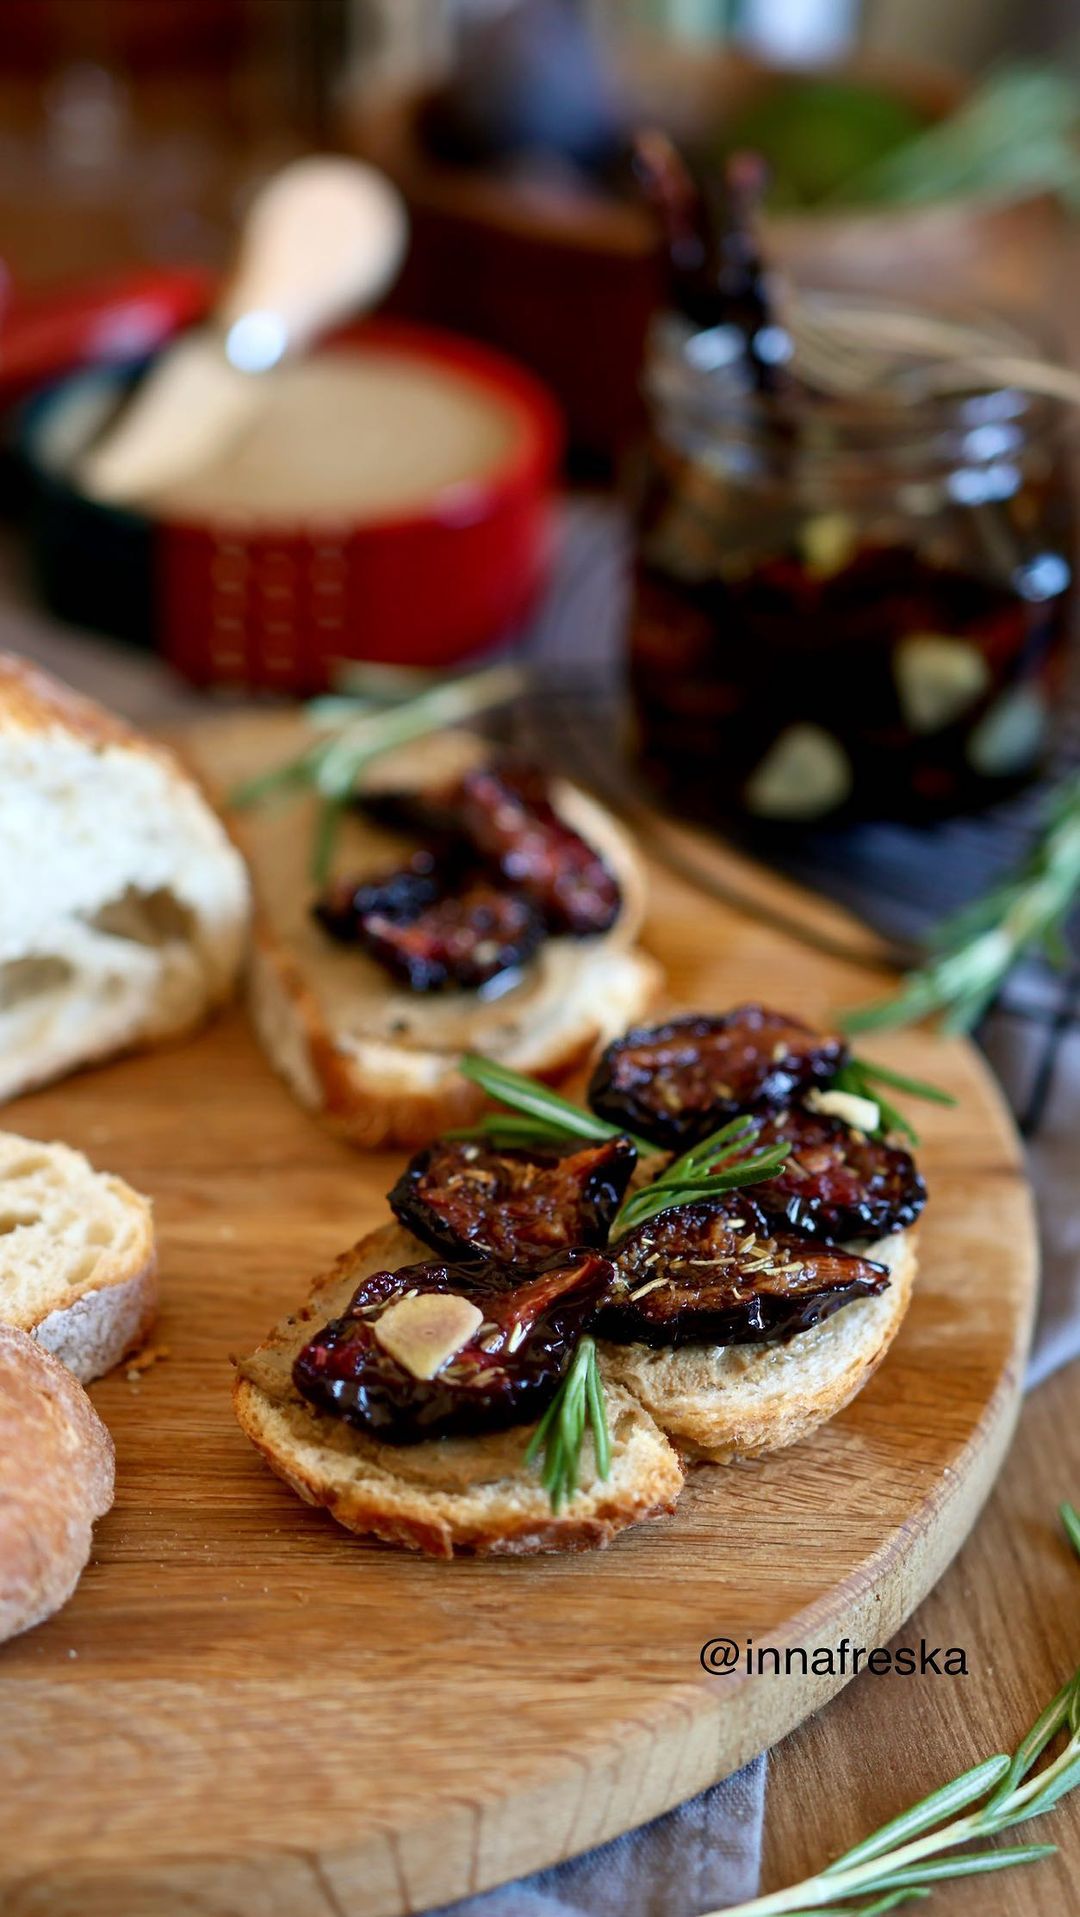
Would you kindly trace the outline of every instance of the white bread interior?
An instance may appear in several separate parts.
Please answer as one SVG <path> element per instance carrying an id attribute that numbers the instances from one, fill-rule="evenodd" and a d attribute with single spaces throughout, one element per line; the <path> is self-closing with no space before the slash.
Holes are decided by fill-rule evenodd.
<path id="1" fill-rule="evenodd" d="M 906 1314 L 917 1270 L 916 1233 L 910 1229 L 860 1249 L 865 1256 L 888 1265 L 892 1282 L 884 1292 L 849 1304 L 822 1323 L 784 1343 L 654 1349 L 643 1345 L 601 1344 L 604 1377 L 629 1389 L 667 1434 L 686 1462 L 722 1462 L 765 1455 L 798 1442 L 845 1407 L 863 1386 L 883 1359 Z"/>
<path id="2" fill-rule="evenodd" d="M 243 955 L 250 909 L 244 864 L 200 792 L 170 754 L 140 738 L 112 716 L 12 655 L 0 654 L 0 1082 L 0 1101 L 111 1054 L 178 1034 L 196 1025 L 232 989 Z"/>
<path id="3" fill-rule="evenodd" d="M 104 1374 L 139 1345 L 153 1322 L 157 1301 L 156 1257 L 150 1204 L 122 1180 L 94 1170 L 82 1154 L 62 1144 L 45 1144 L 10 1133 L 0 1133 L 0 1323 L 18 1328 L 56 1356 L 83 1382 Z"/>

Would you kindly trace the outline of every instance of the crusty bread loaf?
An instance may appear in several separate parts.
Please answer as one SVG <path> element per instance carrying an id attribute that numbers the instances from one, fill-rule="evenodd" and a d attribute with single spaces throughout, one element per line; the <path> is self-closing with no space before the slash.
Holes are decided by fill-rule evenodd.
<path id="1" fill-rule="evenodd" d="M 255 1024 L 271 1058 L 300 1101 L 360 1147 L 413 1146 L 478 1114 L 484 1096 L 458 1074 L 457 1061 L 464 1050 L 475 1050 L 544 1079 L 561 1076 L 594 1045 L 622 1031 L 646 1006 L 658 984 L 658 967 L 638 947 L 646 893 L 641 865 L 625 833 L 605 809 L 567 782 L 554 782 L 555 807 L 605 858 L 619 880 L 624 902 L 616 924 L 601 938 L 549 938 L 514 988 L 493 997 L 464 992 L 416 994 L 397 984 L 361 949 L 336 946 L 312 917 L 311 852 L 315 827 L 313 798 L 306 793 L 237 814 L 232 824 L 253 870 L 257 917 L 250 994 Z M 238 782 L 296 754 L 307 736 L 301 721 L 284 716 L 219 722 L 203 736 L 199 757 L 221 797 Z M 365 777 L 368 787 L 399 788 L 449 778 L 491 750 L 473 735 L 454 732 L 430 737 L 377 759 Z M 334 873 L 359 877 L 389 870 L 410 842 L 356 813 L 341 820 Z"/>
<path id="2" fill-rule="evenodd" d="M 114 1484 L 113 1443 L 82 1388 L 63 1366 L 22 1331 L 0 1325 L 0 1642 L 42 1621 L 69 1599 L 90 1553 L 93 1522 L 111 1507 Z"/>
<path id="3" fill-rule="evenodd" d="M 61 1144 L 44 1144 L 9 1133 L 0 1133 L 0 1323 L 20 1329 L 58 1357 L 83 1383 L 109 1370 L 140 1343 L 152 1324 L 157 1304 L 156 1260 L 150 1204 L 120 1179 L 95 1171 L 83 1155 Z"/>
<path id="4" fill-rule="evenodd" d="M 532 1427 L 518 1427 L 483 1439 L 449 1438 L 407 1446 L 382 1444 L 307 1405 L 291 1382 L 294 1356 L 320 1326 L 344 1310 L 361 1278 L 370 1271 L 399 1267 L 432 1254 L 396 1224 L 372 1234 L 343 1257 L 315 1287 L 303 1309 L 281 1323 L 251 1357 L 241 1362 L 234 1390 L 235 1409 L 242 1428 L 274 1470 L 307 1502 L 326 1507 L 343 1527 L 442 1557 L 463 1553 L 519 1555 L 601 1546 L 630 1523 L 672 1508 L 684 1481 L 675 1453 L 642 1406 L 618 1386 L 604 1387 L 613 1454 L 609 1479 L 598 1479 L 589 1438 L 583 1447 L 579 1490 L 556 1516 L 535 1467 L 523 1462 Z"/>
<path id="5" fill-rule="evenodd" d="M 891 1284 L 883 1293 L 848 1304 L 828 1320 L 786 1342 L 720 1347 L 688 1346 L 674 1351 L 608 1343 L 600 1346 L 604 1377 L 623 1385 L 642 1403 L 687 1462 L 720 1462 L 763 1455 L 793 1445 L 843 1409 L 871 1377 L 899 1329 L 910 1301 L 917 1263 L 915 1231 L 909 1230 L 873 1244 L 866 1255 L 890 1266 Z"/>
<path id="6" fill-rule="evenodd" d="M 12 655 L 0 656 L 0 1100 L 118 1051 L 178 1034 L 198 1023 L 230 990 L 241 962 L 248 915 L 248 885 L 242 861 L 197 788 L 170 754 L 144 740 L 101 709 Z"/>

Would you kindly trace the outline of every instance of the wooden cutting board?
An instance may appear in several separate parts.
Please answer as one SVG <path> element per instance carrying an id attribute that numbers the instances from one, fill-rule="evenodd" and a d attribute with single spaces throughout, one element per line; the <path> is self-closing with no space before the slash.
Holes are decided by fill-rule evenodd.
<path id="1" fill-rule="evenodd" d="M 292 1103 L 236 1009 L 193 1042 L 93 1072 L 7 1108 L 5 1125 L 38 1137 L 63 1137 L 154 1196 L 164 1292 L 158 1363 L 92 1387 L 118 1448 L 118 1496 L 74 1600 L 55 1620 L 0 1649 L 0 1903 L 6 1917 L 206 1917 L 383 1917 L 444 1902 L 571 1855 L 657 1815 L 775 1741 L 844 1684 L 840 1675 L 707 1674 L 698 1657 L 707 1640 L 807 1648 L 884 1644 L 942 1572 L 976 1517 L 1010 1439 L 1037 1286 L 1032 1217 L 1017 1141 L 991 1079 L 971 1047 L 912 1032 L 866 1044 L 872 1056 L 952 1088 L 960 1109 L 919 1108 L 931 1202 L 922 1231 L 922 1275 L 908 1320 L 886 1363 L 853 1406 L 810 1442 L 766 1462 L 695 1473 L 675 1514 L 626 1535 L 603 1553 L 551 1560 L 432 1563 L 349 1537 L 267 1473 L 231 1419 L 229 1354 L 247 1349 L 343 1246 L 379 1222 L 399 1158 L 355 1155 Z M 817 1021 L 881 988 L 873 967 L 807 947 L 654 865 L 649 944 L 667 967 L 670 1005 L 715 1008 L 756 996 Z M 709 853 L 713 874 L 779 914 L 807 915 L 826 939 L 873 951 L 860 927 L 724 853 Z"/>

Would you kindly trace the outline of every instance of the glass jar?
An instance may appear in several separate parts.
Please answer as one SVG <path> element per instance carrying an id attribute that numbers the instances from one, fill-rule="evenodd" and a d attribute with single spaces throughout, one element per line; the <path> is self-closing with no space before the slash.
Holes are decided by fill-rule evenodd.
<path id="1" fill-rule="evenodd" d="M 657 328 L 647 380 L 650 426 L 636 478 L 636 561 L 629 663 L 638 759 L 650 781 L 673 807 L 705 819 L 734 814 L 789 826 L 854 817 L 919 818 L 983 804 L 1030 776 L 1042 756 L 1061 673 L 1071 597 L 1073 526 L 1055 406 L 1010 387 L 904 405 L 895 396 L 806 397 L 749 391 L 723 329 L 704 335 L 668 319 Z"/>

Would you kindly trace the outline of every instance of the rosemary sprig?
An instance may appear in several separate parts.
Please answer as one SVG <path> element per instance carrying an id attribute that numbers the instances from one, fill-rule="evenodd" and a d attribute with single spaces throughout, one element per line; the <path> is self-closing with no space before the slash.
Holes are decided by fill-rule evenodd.
<path id="1" fill-rule="evenodd" d="M 918 1133 L 903 1113 L 883 1096 L 880 1086 L 885 1085 L 914 1097 L 945 1106 L 956 1106 L 957 1100 L 953 1095 L 928 1082 L 908 1077 L 852 1055 L 831 1080 L 830 1089 L 844 1091 L 871 1100 L 878 1107 L 879 1121 L 875 1136 L 882 1140 L 895 1131 L 902 1133 L 916 1146 L 919 1142 Z"/>
<path id="2" fill-rule="evenodd" d="M 929 1895 L 935 1885 L 952 1879 L 1007 1869 L 1055 1854 L 1056 1846 L 1037 1844 L 1011 1848 L 967 1851 L 951 1858 L 939 1855 L 999 1834 L 1046 1812 L 1080 1783 L 1080 1668 L 1045 1709 L 1012 1756 L 993 1756 L 920 1801 L 816 1875 L 800 1884 L 704 1917 L 809 1917 L 824 1911 L 835 1917 L 869 1917 Z M 1061 1507 L 1061 1518 L 1072 1547 L 1080 1556 L 1080 1515 L 1070 1504 Z M 1062 1732 L 1069 1735 L 1057 1757 L 1034 1775 L 1035 1765 Z"/>
<path id="3" fill-rule="evenodd" d="M 611 1444 L 594 1340 L 586 1335 L 580 1339 L 569 1368 L 537 1427 L 525 1453 L 525 1464 L 532 1464 L 543 1450 L 542 1482 L 555 1513 L 574 1496 L 578 1484 L 581 1451 L 587 1427 L 591 1429 L 598 1476 L 605 1481 L 610 1474 Z"/>
<path id="4" fill-rule="evenodd" d="M 375 759 L 390 750 L 507 702 L 523 688 L 523 674 L 515 667 L 499 666 L 440 681 L 411 696 L 403 696 L 400 681 L 371 679 L 365 696 L 335 696 L 313 701 L 305 711 L 321 735 L 291 760 L 243 782 L 230 795 L 230 805 L 241 810 L 304 789 L 315 792 L 320 802 L 312 853 L 312 879 L 321 887 L 329 875 L 338 826 L 363 770 Z"/>
<path id="5" fill-rule="evenodd" d="M 482 1136 L 516 1133 L 515 1143 L 527 1138 L 565 1142 L 572 1137 L 598 1141 L 626 1135 L 643 1155 L 657 1148 L 567 1100 L 544 1085 L 478 1054 L 464 1054 L 458 1067 L 462 1074 L 511 1111 L 528 1117 L 529 1126 L 507 1119 L 505 1113 L 493 1113 L 467 1132 L 455 1135 Z"/>
<path id="6" fill-rule="evenodd" d="M 740 1116 L 670 1163 L 651 1183 L 635 1191 L 623 1203 L 610 1229 L 612 1239 L 644 1222 L 658 1212 L 765 1179 L 781 1168 L 788 1148 L 782 1143 L 752 1156 L 746 1156 L 755 1127 L 753 1118 Z M 494 1113 L 460 1136 L 485 1136 L 512 1144 L 544 1140 L 563 1142 L 576 1138 L 599 1140 L 628 1136 L 642 1155 L 657 1154 L 658 1148 L 579 1107 L 534 1080 L 476 1054 L 466 1054 L 460 1062 L 460 1072 L 520 1116 Z"/>
<path id="7" fill-rule="evenodd" d="M 939 1012 L 946 1032 L 971 1031 L 989 1007 L 1015 963 L 1028 951 L 1042 949 L 1054 965 L 1069 961 L 1066 924 L 1080 894 L 1080 773 L 1071 776 L 1055 795 L 1035 850 L 1013 873 L 974 904 L 947 919 L 930 938 L 937 955 L 906 976 L 896 996 L 853 1009 L 841 1021 L 850 1032 L 901 1026 Z"/>
<path id="8" fill-rule="evenodd" d="M 651 1183 L 630 1194 L 619 1209 L 611 1229 L 612 1240 L 641 1225 L 660 1212 L 729 1190 L 757 1183 L 778 1173 L 785 1161 L 788 1148 L 783 1142 L 747 1157 L 756 1128 L 754 1119 L 745 1115 L 731 1121 L 673 1161 Z"/>

